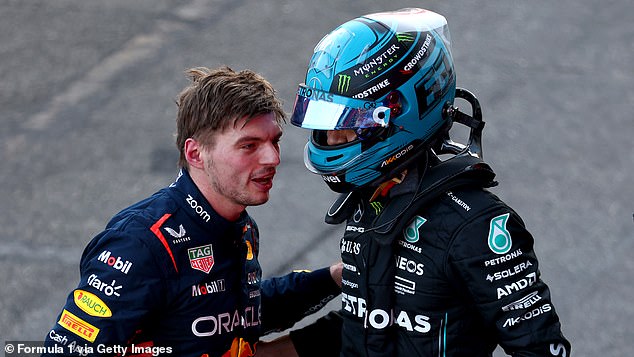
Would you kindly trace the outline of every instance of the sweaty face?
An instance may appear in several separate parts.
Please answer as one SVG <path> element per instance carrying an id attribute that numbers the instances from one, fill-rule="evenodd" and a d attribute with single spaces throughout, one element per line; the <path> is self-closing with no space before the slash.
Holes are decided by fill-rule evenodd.
<path id="1" fill-rule="evenodd" d="M 213 140 L 214 144 L 201 151 L 204 159 L 204 171 L 208 180 L 210 200 L 215 209 L 220 210 L 230 209 L 240 211 L 247 206 L 260 205 L 268 201 L 276 169 L 280 162 L 280 150 L 279 143 L 282 133 L 281 129 L 275 120 L 275 116 L 271 113 L 258 116 L 252 119 L 244 126 L 244 120 L 239 121 L 235 127 L 229 127 L 225 131 L 216 133 Z"/>

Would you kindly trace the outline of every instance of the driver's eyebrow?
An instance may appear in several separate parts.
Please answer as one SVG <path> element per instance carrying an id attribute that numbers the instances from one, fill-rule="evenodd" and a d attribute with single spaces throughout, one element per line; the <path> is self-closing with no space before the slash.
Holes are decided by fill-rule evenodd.
<path id="1" fill-rule="evenodd" d="M 266 141 L 268 140 L 261 136 L 249 135 L 251 136 L 245 136 L 240 138 L 236 141 L 236 145 L 238 145 L 247 142 L 261 142 Z M 273 141 L 278 141 L 282 138 L 283 132 L 279 132 L 273 139 Z"/>

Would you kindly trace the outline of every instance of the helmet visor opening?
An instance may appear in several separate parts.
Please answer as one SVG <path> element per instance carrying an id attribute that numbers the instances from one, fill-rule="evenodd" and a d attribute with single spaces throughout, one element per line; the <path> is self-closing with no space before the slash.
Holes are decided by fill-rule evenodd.
<path id="1" fill-rule="evenodd" d="M 318 130 L 330 130 L 361 129 L 387 127 L 390 119 L 390 108 L 380 102 L 370 101 L 336 95 L 332 93 L 311 88 L 301 84 L 298 89 L 292 115 L 290 120 L 293 125 L 304 128 Z"/>

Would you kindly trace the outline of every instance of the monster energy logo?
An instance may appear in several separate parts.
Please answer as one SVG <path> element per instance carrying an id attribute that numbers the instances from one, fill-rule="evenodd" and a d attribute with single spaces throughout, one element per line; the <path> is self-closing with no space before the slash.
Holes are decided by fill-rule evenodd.
<path id="1" fill-rule="evenodd" d="M 375 215 L 377 215 L 382 211 L 383 207 L 381 203 L 377 201 L 373 201 L 375 202 L 371 202 L 370 204 L 375 211 Z"/>
<path id="2" fill-rule="evenodd" d="M 342 94 L 347 92 L 349 88 L 350 82 L 351 77 L 348 75 L 339 74 L 341 75 L 338 75 L 338 92 Z"/>
<path id="3" fill-rule="evenodd" d="M 405 33 L 397 33 L 396 36 L 398 42 L 413 42 L 415 38 L 415 36 L 411 34 Z"/>

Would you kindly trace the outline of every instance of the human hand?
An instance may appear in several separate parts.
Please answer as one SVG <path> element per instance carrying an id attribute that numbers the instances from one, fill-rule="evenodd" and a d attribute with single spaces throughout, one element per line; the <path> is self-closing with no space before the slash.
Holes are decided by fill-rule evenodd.
<path id="1" fill-rule="evenodd" d="M 271 341 L 261 341 L 256 344 L 256 348 L 255 357 L 299 357 L 292 341 L 288 335 L 283 336 L 278 338 Z"/>
<path id="2" fill-rule="evenodd" d="M 341 289 L 342 283 L 342 276 L 343 264 L 344 263 L 340 262 L 334 264 L 330 266 L 330 272 L 331 276 L 336 283 Z"/>

